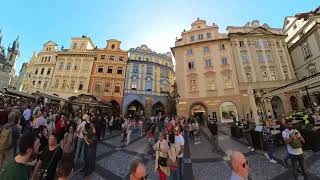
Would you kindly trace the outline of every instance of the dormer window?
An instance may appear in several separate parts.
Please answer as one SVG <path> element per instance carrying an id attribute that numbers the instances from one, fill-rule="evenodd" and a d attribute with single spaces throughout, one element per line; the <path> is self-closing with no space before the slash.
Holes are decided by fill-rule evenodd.
<path id="1" fill-rule="evenodd" d="M 77 47 L 77 43 L 74 43 L 73 45 L 73 49 L 76 49 Z"/>

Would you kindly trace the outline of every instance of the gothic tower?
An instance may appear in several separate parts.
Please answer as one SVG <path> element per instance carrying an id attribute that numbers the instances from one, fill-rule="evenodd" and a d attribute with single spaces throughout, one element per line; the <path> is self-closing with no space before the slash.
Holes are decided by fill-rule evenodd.
<path id="1" fill-rule="evenodd" d="M 9 63 L 13 68 L 11 69 L 15 69 L 15 64 L 19 56 L 19 35 L 14 41 L 11 48 L 9 45 L 8 49 L 7 58 L 7 63 Z"/>

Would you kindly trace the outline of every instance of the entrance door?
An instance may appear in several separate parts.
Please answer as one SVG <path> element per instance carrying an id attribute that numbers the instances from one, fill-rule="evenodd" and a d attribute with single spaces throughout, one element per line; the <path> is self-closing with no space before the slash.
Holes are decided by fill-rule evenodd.
<path id="1" fill-rule="evenodd" d="M 191 106 L 190 111 L 190 115 L 198 119 L 199 120 L 199 124 L 202 125 L 206 126 L 204 125 L 206 125 L 205 120 L 207 118 L 206 115 L 207 117 L 206 108 L 203 106 L 205 105 L 199 104 L 195 104 Z"/>

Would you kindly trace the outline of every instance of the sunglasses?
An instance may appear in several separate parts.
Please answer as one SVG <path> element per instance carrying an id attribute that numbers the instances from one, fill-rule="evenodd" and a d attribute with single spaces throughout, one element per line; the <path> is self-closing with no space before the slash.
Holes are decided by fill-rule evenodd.
<path id="1" fill-rule="evenodd" d="M 248 161 L 248 160 L 242 164 L 242 167 L 245 168 L 247 166 L 249 166 Z"/>

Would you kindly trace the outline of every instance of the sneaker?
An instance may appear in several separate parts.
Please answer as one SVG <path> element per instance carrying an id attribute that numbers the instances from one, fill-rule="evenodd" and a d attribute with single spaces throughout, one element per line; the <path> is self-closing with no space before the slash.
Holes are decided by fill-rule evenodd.
<path id="1" fill-rule="evenodd" d="M 255 151 L 255 149 L 253 148 L 251 148 L 251 152 Z"/>
<path id="2" fill-rule="evenodd" d="M 250 146 L 248 146 L 248 149 L 252 149 L 252 147 Z"/>
<path id="3" fill-rule="evenodd" d="M 282 161 L 285 167 L 288 168 L 288 164 L 286 160 L 284 159 L 282 159 Z"/>
<path id="4" fill-rule="evenodd" d="M 271 159 L 270 162 L 272 163 L 276 163 L 278 162 L 273 159 Z"/>
<path id="5" fill-rule="evenodd" d="M 264 156 L 268 159 L 270 159 L 267 153 L 264 153 Z"/>

